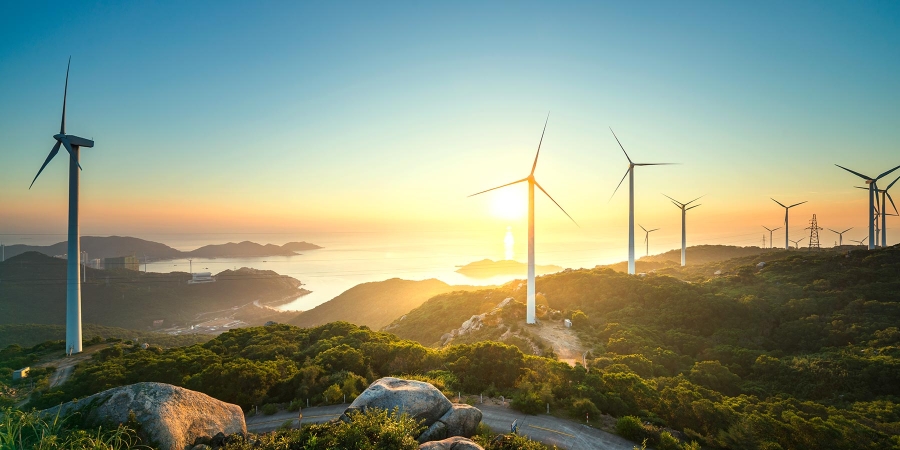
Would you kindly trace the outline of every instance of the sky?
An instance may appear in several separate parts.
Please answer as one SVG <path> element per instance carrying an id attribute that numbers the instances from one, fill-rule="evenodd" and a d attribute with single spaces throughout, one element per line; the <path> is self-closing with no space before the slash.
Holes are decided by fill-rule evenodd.
<path id="1" fill-rule="evenodd" d="M 784 212 L 770 197 L 785 203 L 809 202 L 792 210 L 791 234 L 800 238 L 813 213 L 825 228 L 856 228 L 844 238 L 863 238 L 868 201 L 858 178 L 834 166 L 839 164 L 872 176 L 900 164 L 900 2 L 463 2 L 314 2 L 144 1 L 140 2 L 20 2 L 4 4 L 0 24 L 0 237 L 66 233 L 67 163 L 63 152 L 44 171 L 31 190 L 27 188 L 53 145 L 59 122 L 67 59 L 71 56 L 66 132 L 95 140 L 95 147 L 81 151 L 81 234 L 145 236 L 164 233 L 287 233 L 382 230 L 420 232 L 458 230 L 502 236 L 509 225 L 523 241 L 526 188 L 522 184 L 469 199 L 467 195 L 528 176 L 548 113 L 536 178 L 579 224 L 575 225 L 539 192 L 536 207 L 538 239 L 574 242 L 627 239 L 628 181 L 612 196 L 628 165 L 609 129 L 613 128 L 634 162 L 674 162 L 679 164 L 635 169 L 636 219 L 663 245 L 676 246 L 680 237 L 680 212 L 662 194 L 684 201 L 703 195 L 702 206 L 688 213 L 689 243 L 760 245 L 764 226 L 781 226 Z M 900 242 L 900 220 L 889 217 L 889 244 Z M 822 231 L 823 244 L 831 245 L 836 235 Z"/>

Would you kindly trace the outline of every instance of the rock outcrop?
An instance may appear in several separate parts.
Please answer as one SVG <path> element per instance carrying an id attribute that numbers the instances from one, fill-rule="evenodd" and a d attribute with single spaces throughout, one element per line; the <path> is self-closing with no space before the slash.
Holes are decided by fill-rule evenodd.
<path id="1" fill-rule="evenodd" d="M 228 435 L 247 432 L 241 407 L 223 402 L 202 393 L 162 383 L 143 382 L 111 389 L 77 401 L 71 402 L 43 411 L 43 415 L 68 415 L 80 410 L 87 425 L 106 425 L 124 423 L 129 419 L 129 413 L 133 412 L 143 437 L 162 450 L 183 450 L 192 446 L 199 440 L 208 439 L 217 435 Z"/>
<path id="2" fill-rule="evenodd" d="M 428 441 L 439 440 L 455 436 L 472 437 L 482 417 L 481 411 L 469 405 L 451 403 L 440 391 L 430 384 L 425 382 L 387 377 L 375 381 L 361 394 L 355 399 L 340 418 L 339 420 L 350 421 L 349 414 L 355 411 L 363 412 L 372 407 L 391 411 L 395 409 L 400 413 L 405 413 L 416 420 L 420 421 L 428 428 L 417 438 L 420 443 Z"/>
<path id="3" fill-rule="evenodd" d="M 420 445 L 418 450 L 483 450 L 485 449 L 473 441 L 467 438 L 456 436 L 444 440 L 427 442 Z"/>

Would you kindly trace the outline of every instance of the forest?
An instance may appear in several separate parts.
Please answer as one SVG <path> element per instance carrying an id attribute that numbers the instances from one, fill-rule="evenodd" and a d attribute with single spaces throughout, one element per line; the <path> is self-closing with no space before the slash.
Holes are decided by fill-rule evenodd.
<path id="1" fill-rule="evenodd" d="M 681 278 L 655 273 L 632 277 L 607 268 L 571 270 L 537 279 L 542 301 L 575 323 L 574 328 L 588 349 L 587 366 L 561 363 L 551 354 L 539 357 L 512 345 L 489 340 L 442 347 L 432 346 L 446 330 L 510 297 L 508 308 L 522 308 L 524 293 L 514 282 L 497 289 L 439 294 L 384 332 L 339 321 L 308 329 L 281 324 L 232 330 L 202 344 L 166 349 L 116 343 L 97 353 L 89 364 L 79 366 L 67 384 L 33 396 L 29 406 L 41 408 L 137 381 L 161 381 L 197 390 L 248 409 L 261 405 L 310 400 L 311 404 L 335 403 L 358 394 L 374 379 L 390 375 L 426 380 L 444 391 L 513 398 L 512 406 L 528 413 L 541 413 L 548 402 L 555 413 L 577 418 L 607 414 L 616 417 L 619 434 L 658 448 L 688 448 L 693 441 L 706 448 L 751 449 L 827 448 L 831 449 L 900 448 L 900 283 L 900 247 L 867 252 L 785 252 L 748 256 L 729 261 L 720 275 L 699 279 L 712 268 L 701 266 Z"/>

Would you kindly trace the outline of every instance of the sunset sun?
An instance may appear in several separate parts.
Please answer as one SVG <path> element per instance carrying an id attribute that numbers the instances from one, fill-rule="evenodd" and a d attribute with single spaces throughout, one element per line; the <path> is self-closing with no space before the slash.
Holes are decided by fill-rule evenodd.
<path id="1" fill-rule="evenodd" d="M 504 189 L 494 192 L 491 199 L 491 214 L 499 218 L 509 220 L 516 220 L 524 217 L 527 210 L 527 199 L 523 190 L 519 189 Z"/>

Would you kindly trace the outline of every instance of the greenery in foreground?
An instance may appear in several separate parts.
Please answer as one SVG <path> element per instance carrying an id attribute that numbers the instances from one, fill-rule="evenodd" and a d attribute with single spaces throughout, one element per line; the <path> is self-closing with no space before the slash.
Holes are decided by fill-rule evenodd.
<path id="1" fill-rule="evenodd" d="M 141 444 L 141 440 L 134 428 L 126 424 L 122 424 L 109 428 L 98 428 L 84 427 L 79 423 L 79 415 L 42 417 L 36 412 L 25 412 L 9 408 L 0 410 L 0 449 L 9 450 L 70 450 L 75 449 L 108 450 L 147 449 L 151 448 Z"/>
<path id="2" fill-rule="evenodd" d="M 779 257 L 764 254 L 733 261 L 725 275 L 690 284 L 665 275 L 627 276 L 608 269 L 579 270 L 538 278 L 538 288 L 552 307 L 577 316 L 576 327 L 583 342 L 593 351 L 587 368 L 522 353 L 518 348 L 491 341 L 434 349 L 390 334 L 339 322 L 308 329 L 283 325 L 233 330 L 203 344 L 172 349 L 115 347 L 99 352 L 89 364 L 78 367 L 68 383 L 34 398 L 31 405 L 42 407 L 138 381 L 158 381 L 184 386 L 245 407 L 309 399 L 314 404 L 341 402 L 344 393 L 351 399 L 373 380 L 386 375 L 408 376 L 432 382 L 444 391 L 507 396 L 518 409 L 539 413 L 549 402 L 553 411 L 565 411 L 577 418 L 605 413 L 619 417 L 622 435 L 657 448 L 691 448 L 691 440 L 709 448 L 753 449 L 804 448 L 855 449 L 900 448 L 900 331 L 900 247 L 869 252 L 833 253 L 781 252 Z M 458 309 L 482 312 L 509 296 L 518 299 L 525 294 L 511 285 L 502 289 L 439 295 L 408 315 L 401 325 L 437 323 L 435 334 L 456 320 L 450 308 L 433 308 L 452 299 Z M 760 271 L 755 265 L 762 259 L 769 263 Z"/>

